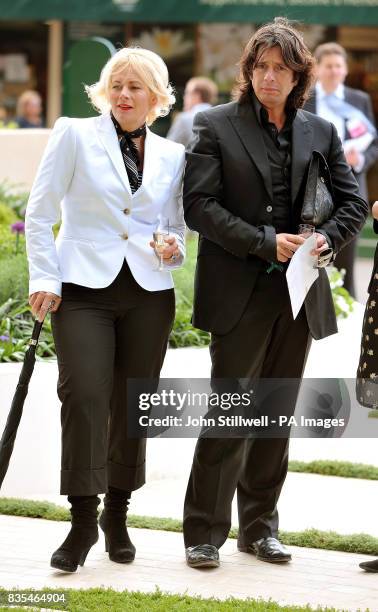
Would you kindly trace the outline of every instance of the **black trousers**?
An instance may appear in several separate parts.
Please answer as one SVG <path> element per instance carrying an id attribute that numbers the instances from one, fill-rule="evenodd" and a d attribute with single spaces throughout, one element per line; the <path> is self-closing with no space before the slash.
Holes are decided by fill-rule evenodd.
<path id="1" fill-rule="evenodd" d="M 276 506 L 287 472 L 288 462 L 288 438 L 230 438 L 224 439 L 198 438 L 185 499 L 183 524 L 185 547 L 207 543 L 220 547 L 226 540 L 231 524 L 231 505 L 236 489 L 238 500 L 239 528 L 239 543 L 243 546 L 262 537 L 277 536 L 278 524 L 278 514 Z M 293 414 L 305 363 L 310 346 L 310 338 L 304 307 L 294 322 L 292 315 L 285 274 L 275 270 L 271 274 L 261 273 L 247 307 L 236 327 L 224 336 L 212 335 L 210 350 L 212 361 L 212 378 L 286 378 L 299 379 L 297 388 L 282 400 L 292 404 L 285 407 L 285 415 Z"/>
<path id="2" fill-rule="evenodd" d="M 168 338 L 174 320 L 175 304 L 173 289 L 150 292 L 139 286 L 134 279 L 125 260 L 122 268 L 115 280 L 107 288 L 95 289 L 68 283 L 63 283 L 61 308 L 52 317 L 53 334 L 57 353 L 59 371 L 58 394 L 61 401 L 62 448 L 61 467 L 61 494 L 72 495 L 92 495 L 107 492 L 108 485 L 130 491 L 142 486 L 145 481 L 145 439 L 128 439 L 127 416 L 129 410 L 136 410 L 136 406 L 127 406 L 127 378 L 155 378 L 159 376 L 166 351 Z"/>

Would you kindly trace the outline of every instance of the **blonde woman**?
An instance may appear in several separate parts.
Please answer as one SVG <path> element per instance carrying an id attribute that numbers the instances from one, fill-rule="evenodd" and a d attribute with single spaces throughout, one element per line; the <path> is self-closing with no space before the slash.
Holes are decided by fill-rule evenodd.
<path id="1" fill-rule="evenodd" d="M 127 404 L 127 378 L 158 378 L 164 358 L 175 311 L 173 284 L 169 266 L 181 263 L 185 255 L 182 201 L 182 181 L 184 166 L 184 147 L 155 135 L 148 128 L 156 118 L 167 114 L 175 100 L 164 61 L 156 54 L 140 48 L 126 48 L 118 51 L 103 68 L 99 82 L 86 88 L 90 100 L 100 113 L 97 117 L 85 119 L 60 118 L 55 125 L 31 192 L 26 218 L 26 231 L 30 276 L 30 302 L 34 316 L 42 319 L 50 305 L 59 370 L 58 394 L 61 401 L 62 444 L 61 491 L 71 503 L 72 526 L 67 538 L 52 556 L 51 566 L 72 573 L 85 561 L 88 551 L 98 538 L 97 516 L 98 494 L 106 493 L 100 521 L 110 559 L 121 564 L 134 560 L 135 549 L 127 533 L 126 514 L 131 492 L 145 483 L 145 440 L 128 438 L 127 414 L 137 408 Z M 160 272 L 151 240 L 160 216 L 169 219 L 171 230 L 163 251 L 165 269 Z M 61 214 L 62 224 L 55 244 L 52 227 Z"/>

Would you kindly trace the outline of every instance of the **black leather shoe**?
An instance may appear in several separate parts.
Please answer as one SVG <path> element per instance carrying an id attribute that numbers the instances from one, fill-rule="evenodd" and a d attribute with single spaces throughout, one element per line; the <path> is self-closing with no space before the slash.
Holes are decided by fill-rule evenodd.
<path id="1" fill-rule="evenodd" d="M 291 560 L 291 555 L 285 547 L 274 537 L 268 537 L 266 538 L 262 538 L 254 542 L 247 546 L 238 546 L 238 551 L 245 552 L 256 555 L 256 559 L 272 563 L 284 563 Z"/>
<path id="2" fill-rule="evenodd" d="M 367 572 L 376 573 L 378 573 L 378 559 L 376 559 L 374 560 L 360 563 L 359 566 L 361 568 Z"/>
<path id="3" fill-rule="evenodd" d="M 186 559 L 188 566 L 195 568 L 214 567 L 219 567 L 220 564 L 219 559 L 219 554 L 218 550 L 215 546 L 207 544 L 198 545 L 186 548 Z"/>

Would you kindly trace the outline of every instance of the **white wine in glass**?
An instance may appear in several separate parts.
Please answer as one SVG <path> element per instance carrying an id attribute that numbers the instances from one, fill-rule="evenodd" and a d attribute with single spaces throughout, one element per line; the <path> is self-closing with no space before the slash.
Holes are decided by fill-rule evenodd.
<path id="1" fill-rule="evenodd" d="M 153 233 L 153 240 L 155 244 L 155 251 L 157 256 L 159 260 L 159 266 L 156 271 L 165 271 L 166 269 L 163 258 L 164 249 L 165 249 L 167 245 L 165 240 L 169 235 L 169 218 L 160 217 L 159 222 L 156 227 Z"/>

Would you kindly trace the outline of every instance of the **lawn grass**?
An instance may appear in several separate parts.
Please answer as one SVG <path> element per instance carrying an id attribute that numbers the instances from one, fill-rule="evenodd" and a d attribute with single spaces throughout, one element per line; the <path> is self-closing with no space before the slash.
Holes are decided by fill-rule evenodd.
<path id="1" fill-rule="evenodd" d="M 378 555 L 378 538 L 363 533 L 351 534 L 340 534 L 330 531 L 323 531 L 315 529 L 308 529 L 298 532 L 279 531 L 279 537 L 283 544 L 287 545 L 355 553 L 359 554 Z M 68 509 L 49 502 L 0 497 L 0 514 L 33 518 L 41 518 L 49 520 L 70 521 L 70 514 Z M 128 517 L 128 523 L 130 527 L 182 533 L 182 522 L 176 519 L 159 517 L 132 515 L 131 513 Z M 237 528 L 233 527 L 230 531 L 229 538 L 237 539 Z"/>
<path id="2" fill-rule="evenodd" d="M 324 475 L 371 480 L 378 480 L 378 467 L 373 465 L 343 461 L 327 460 L 316 460 L 309 462 L 305 462 L 293 460 L 289 462 L 289 471 L 293 472 L 308 473 Z"/>
<path id="3" fill-rule="evenodd" d="M 223 600 L 212 598 L 193 597 L 186 595 L 173 595 L 164 593 L 157 589 L 152 593 L 147 593 L 123 591 L 116 591 L 112 589 L 90 588 L 92 589 L 59 589 L 59 593 L 65 593 L 67 598 L 66 603 L 49 603 L 33 604 L 33 609 L 49 606 L 50 609 L 69 610 L 69 612 L 90 612 L 95 610 L 105 612 L 188 612 L 306 612 L 314 609 L 307 606 L 281 606 L 272 601 L 257 600 L 249 598 L 245 600 L 230 598 Z M 343 612 L 339 609 L 319 607 L 317 612 Z M 58 589 L 42 589 L 46 593 L 56 593 Z M 13 608 L 12 611 L 25 612 L 25 607 Z M 9 610 L 9 607 L 0 607 L 1 611 Z M 0 596 L 7 591 L 0 589 Z M 27 589 L 31 594 L 34 590 Z"/>

